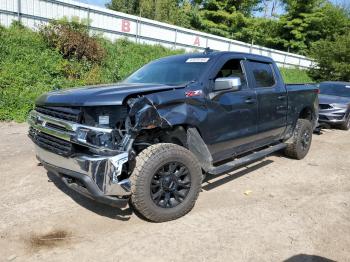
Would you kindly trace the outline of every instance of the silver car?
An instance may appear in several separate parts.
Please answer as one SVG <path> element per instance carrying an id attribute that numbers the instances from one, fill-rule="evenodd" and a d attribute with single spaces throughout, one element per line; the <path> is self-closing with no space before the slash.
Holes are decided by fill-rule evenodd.
<path id="1" fill-rule="evenodd" d="M 346 130 L 350 130 L 350 82 L 322 82 L 319 86 L 320 91 L 319 100 L 319 109 L 320 107 L 319 116 L 319 120 L 320 124 L 325 123 L 331 126 L 335 126 L 341 129 Z"/>

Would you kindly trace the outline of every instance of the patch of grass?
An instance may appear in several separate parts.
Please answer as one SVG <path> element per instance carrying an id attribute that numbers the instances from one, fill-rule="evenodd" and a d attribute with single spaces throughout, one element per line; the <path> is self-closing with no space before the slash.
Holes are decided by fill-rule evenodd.
<path id="1" fill-rule="evenodd" d="M 281 73 L 286 84 L 287 83 L 310 83 L 314 81 L 308 76 L 308 71 L 306 70 L 297 69 L 289 68 L 280 68 Z"/>

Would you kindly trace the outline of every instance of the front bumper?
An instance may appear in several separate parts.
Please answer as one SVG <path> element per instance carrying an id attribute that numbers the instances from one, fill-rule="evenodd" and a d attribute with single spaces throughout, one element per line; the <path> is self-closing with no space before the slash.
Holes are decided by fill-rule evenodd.
<path id="1" fill-rule="evenodd" d="M 347 111 L 347 109 L 340 109 L 337 108 L 333 109 L 324 109 L 319 111 L 319 121 L 320 123 L 337 124 L 341 124 L 346 122 L 348 114 Z"/>
<path id="2" fill-rule="evenodd" d="M 65 183 L 69 187 L 78 192 L 99 202 L 118 207 L 123 207 L 127 205 L 130 192 L 130 182 L 127 178 L 118 182 L 118 176 L 124 163 L 127 161 L 127 157 L 126 153 L 111 157 L 107 157 L 80 155 L 74 157 L 68 158 L 50 152 L 36 145 L 35 147 L 37 158 L 47 170 L 60 177 Z"/>
<path id="3" fill-rule="evenodd" d="M 128 163 L 128 152 L 121 150 L 111 150 L 101 145 L 97 146 L 90 143 L 82 133 L 96 134 L 96 136 L 107 136 L 112 133 L 112 129 L 109 129 L 87 126 L 72 122 L 67 121 L 33 111 L 29 115 L 28 122 L 31 126 L 29 135 L 35 144 L 35 150 L 38 159 L 46 169 L 59 176 L 70 187 L 78 192 L 83 194 L 100 202 L 115 206 L 121 207 L 125 206 L 131 193 L 130 187 L 130 181 L 124 175 L 127 171 L 123 164 Z M 76 145 L 84 148 L 82 149 L 74 149 Z"/>

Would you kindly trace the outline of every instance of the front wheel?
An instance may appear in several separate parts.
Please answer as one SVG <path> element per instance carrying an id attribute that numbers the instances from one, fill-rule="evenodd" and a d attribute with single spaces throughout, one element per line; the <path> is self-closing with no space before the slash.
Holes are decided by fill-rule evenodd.
<path id="1" fill-rule="evenodd" d="M 340 129 L 342 130 L 346 130 L 346 131 L 350 129 L 350 112 L 344 123 L 340 125 Z"/>
<path id="2" fill-rule="evenodd" d="M 285 150 L 285 154 L 289 157 L 296 159 L 302 159 L 306 156 L 309 151 L 311 145 L 312 139 L 313 130 L 312 125 L 310 121 L 306 119 L 298 119 L 297 122 L 293 135 L 290 140 Z"/>
<path id="3" fill-rule="evenodd" d="M 131 203 L 143 216 L 151 221 L 158 222 L 163 222 L 179 218 L 189 212 L 193 207 L 201 189 L 201 182 L 202 176 L 201 169 L 196 158 L 190 151 L 183 147 L 174 144 L 163 143 L 150 146 L 141 152 L 136 158 L 136 162 L 134 170 L 130 178 L 132 186 L 132 190 Z"/>

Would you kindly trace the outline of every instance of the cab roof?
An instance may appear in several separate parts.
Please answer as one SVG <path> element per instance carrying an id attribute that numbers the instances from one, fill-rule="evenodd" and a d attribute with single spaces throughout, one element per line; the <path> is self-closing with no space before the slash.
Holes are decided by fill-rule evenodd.
<path id="1" fill-rule="evenodd" d="M 274 62 L 272 58 L 260 55 L 253 54 L 241 52 L 223 51 L 211 51 L 207 52 L 189 53 L 183 54 L 170 56 L 159 59 L 160 60 L 165 60 L 170 61 L 174 59 L 175 60 L 185 60 L 191 58 L 204 58 L 217 59 L 222 57 L 223 56 L 232 56 L 243 59 L 260 61 L 263 62 Z"/>

